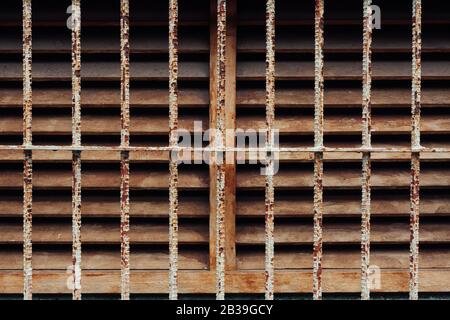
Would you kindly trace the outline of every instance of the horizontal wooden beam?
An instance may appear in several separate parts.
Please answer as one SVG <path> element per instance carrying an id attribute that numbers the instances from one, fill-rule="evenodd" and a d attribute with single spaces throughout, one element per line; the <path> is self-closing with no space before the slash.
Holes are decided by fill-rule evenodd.
<path id="1" fill-rule="evenodd" d="M 228 271 L 225 276 L 225 289 L 227 293 L 254 294 L 264 292 L 264 271 Z M 360 289 L 360 274 L 358 270 L 325 270 L 323 272 L 323 291 L 329 293 L 339 292 L 344 293 L 358 293 Z M 104 271 L 87 271 L 82 274 L 82 290 L 84 294 L 95 293 L 120 293 L 120 272 Z M 131 271 L 131 292 L 136 294 L 167 293 L 168 289 L 167 279 L 169 273 L 161 271 L 150 272 L 142 271 Z M 178 292 L 195 294 L 215 292 L 215 273 L 206 271 L 180 271 L 178 277 Z M 276 271 L 274 287 L 276 293 L 311 293 L 312 274 L 308 271 Z M 45 294 L 60 293 L 68 293 L 72 292 L 67 288 L 68 277 L 71 275 L 61 271 L 36 271 L 33 275 L 33 292 Z M 450 286 L 450 269 L 439 269 L 435 270 L 423 269 L 421 273 L 420 292 L 432 292 L 447 291 Z M 408 292 L 408 271 L 395 270 L 383 270 L 381 274 L 381 287 L 371 291 L 376 292 Z M 22 292 L 23 283 L 22 278 L 22 272 L 14 271 L 0 272 L 0 294 L 17 294 Z"/>

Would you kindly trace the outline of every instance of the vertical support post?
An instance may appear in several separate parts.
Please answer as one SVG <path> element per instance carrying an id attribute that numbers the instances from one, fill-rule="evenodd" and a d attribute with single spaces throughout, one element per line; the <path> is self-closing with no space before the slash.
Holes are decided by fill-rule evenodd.
<path id="1" fill-rule="evenodd" d="M 361 210 L 362 215 L 361 220 L 361 300 L 370 300 L 369 274 L 370 258 L 370 227 L 371 205 L 371 187 L 370 183 L 371 173 L 371 152 L 362 152 L 362 187 Z M 362 100 L 363 104 L 362 117 L 363 126 L 362 131 L 362 144 L 363 148 L 371 148 L 371 93 L 372 71 L 372 62 L 371 58 L 372 54 L 372 10 L 371 8 L 372 0 L 364 0 L 363 7 L 363 18 L 364 16 L 363 27 L 363 95 Z"/>
<path id="2" fill-rule="evenodd" d="M 81 38 L 81 9 L 80 0 L 72 0 L 72 16 L 73 20 L 72 39 L 72 131 L 72 146 L 76 148 L 81 146 Z M 72 247 L 73 277 L 73 300 L 81 300 L 81 151 L 74 149 L 72 160 L 72 233 L 73 243 Z"/>
<path id="3" fill-rule="evenodd" d="M 225 156 L 224 152 L 225 134 L 225 121 L 226 71 L 226 40 L 227 0 L 217 0 L 217 61 L 216 66 L 217 77 L 216 81 L 217 97 L 214 134 L 214 144 L 215 152 L 213 152 L 213 161 L 216 173 L 215 180 L 216 178 L 215 191 L 216 207 L 215 211 L 216 217 L 216 243 L 215 247 L 216 263 L 216 300 L 224 300 L 225 296 L 225 197 Z"/>
<path id="4" fill-rule="evenodd" d="M 129 151 L 121 150 L 121 170 L 120 201 L 121 219 L 120 227 L 121 239 L 121 300 L 130 300 L 130 248 L 129 233 L 130 225 L 129 186 L 130 174 Z M 121 32 L 121 148 L 127 148 L 130 144 L 130 133 L 129 129 L 130 123 L 130 112 L 129 108 L 130 102 L 130 65 L 129 56 L 130 52 L 129 35 L 129 0 L 121 0 L 120 16 Z"/>
<path id="5" fill-rule="evenodd" d="M 236 127 L 236 84 L 237 34 L 237 0 L 228 0 L 227 7 L 226 68 L 226 85 L 225 92 L 226 96 L 225 107 L 225 121 L 226 135 L 225 140 L 226 148 L 233 149 L 237 146 L 235 137 Z M 236 151 L 227 150 L 225 156 L 225 192 L 226 196 L 225 203 L 225 232 L 226 236 L 225 241 L 225 270 L 236 270 L 237 266 L 236 255 Z"/>
<path id="6" fill-rule="evenodd" d="M 410 239 L 409 296 L 411 300 L 417 300 L 419 288 L 419 276 L 418 272 L 419 264 L 419 210 L 420 203 L 419 188 L 420 166 L 420 120 L 421 98 L 421 31 L 422 9 L 421 0 L 413 0 L 413 34 L 412 38 L 413 42 L 412 46 L 413 50 L 412 57 L 412 97 L 411 120 L 411 146 L 412 150 L 411 159 L 411 175 L 410 198 Z"/>
<path id="7" fill-rule="evenodd" d="M 169 299 L 174 300 L 178 298 L 178 241 L 178 151 L 172 149 L 170 152 L 169 169 L 170 173 L 169 184 Z M 178 49 L 178 0 L 170 0 L 169 3 L 169 145 L 173 148 L 177 147 L 178 143 Z"/>
<path id="8" fill-rule="evenodd" d="M 266 300 L 274 300 L 274 183 L 273 179 L 274 165 L 273 160 L 274 136 L 273 127 L 275 116 L 275 0 L 267 0 L 266 5 L 266 131 L 266 139 L 265 143 L 267 151 L 266 154 L 265 199 L 265 296 Z"/>
<path id="9" fill-rule="evenodd" d="M 24 150 L 23 173 L 23 259 L 24 287 L 23 294 L 24 300 L 32 300 L 32 150 Z M 23 146 L 32 146 L 32 4 L 31 0 L 23 0 Z"/>
<path id="10" fill-rule="evenodd" d="M 322 299 L 322 252 L 323 234 L 322 230 L 323 210 L 323 145 L 324 91 L 324 77 L 323 73 L 324 63 L 323 53 L 324 41 L 324 0 L 316 0 L 315 3 L 315 97 L 314 120 L 314 145 L 316 150 L 314 154 L 314 225 L 313 248 L 313 299 L 318 300 Z"/>

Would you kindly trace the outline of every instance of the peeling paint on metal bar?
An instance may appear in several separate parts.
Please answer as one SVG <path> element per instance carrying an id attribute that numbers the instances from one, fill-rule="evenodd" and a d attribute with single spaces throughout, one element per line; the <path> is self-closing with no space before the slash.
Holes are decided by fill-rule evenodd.
<path id="1" fill-rule="evenodd" d="M 169 182 L 169 299 L 174 300 L 178 299 L 178 162 L 177 158 L 178 154 L 176 151 L 170 151 L 169 171 L 170 175 Z M 169 143 L 170 147 L 176 147 L 178 144 L 178 136 L 177 132 L 178 128 L 178 0 L 170 0 L 169 3 Z"/>
<path id="2" fill-rule="evenodd" d="M 370 300 L 370 281 L 369 277 L 370 255 L 370 226 L 371 204 L 371 187 L 370 183 L 371 173 L 371 152 L 364 152 L 362 156 L 362 176 L 361 181 L 362 185 L 361 204 L 361 296 L 361 300 Z M 363 125 L 362 130 L 362 146 L 366 148 L 371 148 L 371 94 L 372 72 L 372 7 L 372 0 L 364 0 L 363 7 L 363 71 L 363 90 L 362 121 Z"/>
<path id="3" fill-rule="evenodd" d="M 313 299 L 318 300 L 322 298 L 322 254 L 323 250 L 322 246 L 323 240 L 322 222 L 323 216 L 323 151 L 318 151 L 314 153 L 314 221 L 313 244 Z M 317 148 L 323 148 L 323 130 L 324 86 L 324 60 L 323 56 L 324 40 L 324 0 L 316 0 L 315 3 L 315 96 L 314 119 L 314 146 Z"/>
<path id="4" fill-rule="evenodd" d="M 450 153 L 450 148 L 433 148 L 421 147 L 417 148 L 387 147 L 373 147 L 369 148 L 359 147 L 337 147 L 324 147 L 320 148 L 312 147 L 280 147 L 268 148 L 264 147 L 256 148 L 249 147 L 241 148 L 223 148 L 205 147 L 197 148 L 191 147 L 147 146 L 140 147 L 136 146 L 123 147 L 117 146 L 69 146 L 47 145 L 34 145 L 30 146 L 18 145 L 0 145 L 0 150 L 8 150 L 12 151 L 25 150 L 33 151 L 37 150 L 44 151 L 86 151 L 103 152 L 107 151 L 114 152 L 126 151 L 133 152 L 158 152 L 162 151 L 197 152 L 205 151 L 209 153 L 218 151 L 237 152 L 258 152 L 299 153 L 312 153 L 316 152 L 339 153 L 415 153 Z"/>
<path id="5" fill-rule="evenodd" d="M 419 217 L 420 197 L 419 193 L 420 167 L 420 153 L 414 152 L 411 158 L 411 175 L 410 200 L 411 204 L 410 217 L 410 239 L 409 296 L 411 300 L 417 300 L 419 288 Z M 413 0 L 413 17 L 412 46 L 413 50 L 412 55 L 412 97 L 411 120 L 411 148 L 420 148 L 420 120 L 421 98 L 421 31 L 422 9 L 421 0 Z"/>
<path id="6" fill-rule="evenodd" d="M 217 5 L 217 84 L 216 127 L 215 148 L 217 148 L 215 159 L 216 171 L 216 259 L 216 300 L 224 300 L 225 296 L 225 227 L 224 223 L 225 217 L 225 165 L 223 160 L 224 156 L 223 151 L 225 144 L 225 96 L 226 80 L 225 76 L 226 62 L 226 17 L 227 13 L 226 8 L 226 0 L 218 0 Z"/>
<path id="7" fill-rule="evenodd" d="M 72 0 L 72 16 L 73 20 L 72 39 L 72 100 L 73 104 L 72 111 L 72 146 L 78 147 L 81 146 L 81 9 L 80 0 Z M 73 243 L 72 247 L 73 279 L 73 288 L 72 295 L 74 300 L 81 300 L 81 151 L 73 151 L 72 168 L 72 233 Z"/>
<path id="8" fill-rule="evenodd" d="M 267 130 L 265 143 L 267 148 L 273 148 L 274 144 L 274 138 L 273 127 L 275 115 L 275 0 L 267 0 L 266 7 L 266 130 Z M 274 297 L 274 182 L 273 177 L 274 165 L 272 155 L 268 155 L 267 158 L 265 182 L 265 298 L 272 301 Z"/>
<path id="9" fill-rule="evenodd" d="M 121 151 L 121 174 L 120 197 L 121 223 L 120 221 L 121 247 L 121 300 L 130 300 L 130 243 L 129 239 L 130 219 L 129 213 L 130 211 L 130 189 L 129 185 L 130 179 L 130 170 L 129 151 Z M 130 53 L 129 32 L 129 0 L 121 0 L 120 7 L 121 42 L 120 41 L 121 59 L 121 147 L 128 147 L 130 138 L 130 81 L 130 64 L 129 57 Z"/>
<path id="10" fill-rule="evenodd" d="M 32 150 L 25 150 L 23 164 L 23 269 L 24 277 L 23 296 L 24 300 L 31 300 L 32 298 L 32 214 Z M 24 0 L 23 3 L 23 145 L 28 146 L 32 145 L 32 4 L 31 0 Z"/>

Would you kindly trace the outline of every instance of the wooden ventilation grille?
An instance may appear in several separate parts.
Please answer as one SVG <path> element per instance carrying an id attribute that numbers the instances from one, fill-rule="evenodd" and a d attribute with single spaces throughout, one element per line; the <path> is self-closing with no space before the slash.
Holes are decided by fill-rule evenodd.
<path id="1" fill-rule="evenodd" d="M 16 294 L 30 300 L 33 294 L 70 294 L 77 300 L 84 294 L 120 294 L 124 300 L 135 294 L 168 294 L 174 300 L 181 294 L 214 294 L 221 300 L 228 294 L 265 294 L 267 300 L 284 293 L 309 293 L 317 300 L 324 294 L 355 293 L 368 300 L 371 293 L 408 293 L 413 300 L 421 293 L 450 292 L 450 157 L 449 60 L 450 43 L 445 32 L 450 24 L 449 5 L 439 0 L 344 0 L 340 1 L 134 0 L 57 1 L 5 0 L 0 13 L 0 189 L 0 297 Z M 261 175 L 261 164 L 237 163 L 234 130 L 266 129 L 262 147 L 268 175 Z M 211 142 L 180 149 L 177 128 L 194 132 L 196 121 L 201 121 L 199 132 L 216 129 Z M 178 164 L 172 151 L 193 153 L 212 150 L 210 163 Z M 371 29 L 372 4 L 381 8 L 381 29 Z M 279 131 L 279 146 L 271 137 Z M 247 148 L 244 153 L 249 161 L 253 153 Z M 227 162 L 217 161 L 224 152 Z M 279 164 L 278 172 L 269 173 Z"/>

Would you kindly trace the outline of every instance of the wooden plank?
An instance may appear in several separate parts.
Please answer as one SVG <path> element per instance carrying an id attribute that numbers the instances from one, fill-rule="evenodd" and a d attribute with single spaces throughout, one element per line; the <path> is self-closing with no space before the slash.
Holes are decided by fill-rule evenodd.
<path id="1" fill-rule="evenodd" d="M 71 93 L 69 89 L 50 87 L 44 88 L 33 88 L 33 108 L 39 108 L 71 108 Z M 83 108 L 119 108 L 120 102 L 120 93 L 117 89 L 98 87 L 84 87 L 82 93 Z M 374 88 L 372 92 L 372 107 L 377 108 L 410 108 L 410 90 L 406 88 Z M 130 99 L 130 106 L 136 108 L 168 108 L 168 94 L 166 89 L 133 87 Z M 313 89 L 301 88 L 293 89 L 277 87 L 276 108 L 312 108 L 314 101 Z M 359 108 L 362 104 L 360 89 L 349 88 L 328 88 L 325 92 L 325 107 L 332 108 Z M 204 107 L 209 105 L 208 91 L 200 88 L 179 88 L 179 108 Z M 428 87 L 423 89 L 422 108 L 449 108 L 450 93 L 447 88 L 432 88 Z M 265 107 L 265 91 L 259 88 L 246 89 L 238 87 L 237 94 L 237 108 Z M 0 108 L 22 108 L 22 90 L 13 88 L 0 88 Z"/>
<path id="2" fill-rule="evenodd" d="M 116 62 L 94 61 L 87 61 L 83 63 L 82 78 L 86 81 L 120 81 L 120 64 Z M 374 61 L 373 66 L 373 80 L 411 80 L 411 75 L 410 61 Z M 277 61 L 277 80 L 314 80 L 314 66 L 313 61 L 297 61 Z M 70 64 L 62 62 L 46 62 L 38 61 L 33 63 L 33 80 L 38 81 L 70 81 Z M 324 69 L 324 76 L 326 80 L 362 80 L 360 61 L 328 61 Z M 132 80 L 147 81 L 167 81 L 168 77 L 167 63 L 151 61 L 147 62 L 137 61 L 132 64 L 131 69 Z M 181 61 L 179 79 L 189 81 L 207 80 L 209 75 L 208 64 L 204 62 L 190 61 Z M 261 81 L 265 79 L 265 66 L 263 61 L 243 61 L 237 65 L 237 79 L 248 81 Z M 428 60 L 423 62 L 423 80 L 450 80 L 450 62 L 442 60 Z M 21 81 L 21 64 L 13 62 L 1 62 L 0 69 L 2 76 L 1 81 Z"/>
<path id="3" fill-rule="evenodd" d="M 227 293 L 255 294 L 264 292 L 264 273 L 260 271 L 230 271 L 225 274 Z M 323 270 L 323 291 L 329 293 L 358 293 L 360 289 L 360 275 L 358 270 Z M 102 271 L 88 271 L 83 273 L 82 284 L 84 294 L 95 293 L 120 293 L 120 272 Z M 309 293 L 311 289 L 312 274 L 308 271 L 277 271 L 274 278 L 275 282 L 274 287 L 276 293 Z M 131 293 L 168 293 L 167 281 L 168 273 L 161 271 L 150 272 L 142 271 L 133 271 L 131 275 Z M 179 293 L 189 293 L 194 294 L 215 292 L 215 273 L 207 271 L 200 272 L 184 271 L 179 273 Z M 69 293 L 66 283 L 69 275 L 61 271 L 36 271 L 34 275 L 34 293 Z M 446 269 L 431 270 L 422 268 L 421 273 L 420 291 L 425 292 L 440 292 L 448 290 L 450 286 L 450 270 Z M 383 270 L 381 274 L 382 287 L 373 292 L 408 292 L 408 271 L 395 270 Z M 20 293 L 22 289 L 22 273 L 15 271 L 5 271 L 0 273 L 0 294 L 11 294 Z"/>
<path id="4" fill-rule="evenodd" d="M 130 36 L 130 53 L 135 54 L 161 54 L 168 53 L 167 36 L 167 32 L 166 28 L 155 27 L 151 28 L 136 28 Z M 113 28 L 108 29 L 103 27 L 97 28 L 85 28 L 83 31 L 83 41 L 82 54 L 99 54 L 120 53 L 119 37 L 117 35 L 117 29 Z M 38 54 L 50 54 L 71 53 L 71 44 L 70 39 L 67 35 L 67 29 L 63 28 L 54 28 L 44 29 L 36 28 L 34 32 L 35 40 L 33 44 L 33 53 Z M 209 52 L 208 29 L 205 27 L 190 27 L 185 29 L 180 29 L 179 48 L 181 53 L 188 53 L 205 54 Z M 10 54 L 21 53 L 21 49 L 22 43 L 16 30 L 10 30 L 3 32 L 4 36 L 0 45 L 0 54 Z"/>
<path id="5" fill-rule="evenodd" d="M 46 222 L 38 221 L 33 221 L 33 244 L 72 244 L 72 234 L 70 221 L 63 222 L 53 221 Z M 103 221 L 101 222 L 91 221 L 84 219 L 82 228 L 83 244 L 120 244 L 120 222 Z M 167 222 L 163 221 L 157 221 L 133 223 L 133 227 L 129 229 L 130 244 L 168 244 Z M 179 231 L 179 242 L 183 244 L 205 244 L 208 242 L 207 223 L 196 221 L 181 221 Z M 0 244 L 10 245 L 22 243 L 22 226 L 16 222 L 9 222 L 3 221 L 0 224 L 1 233 L 0 238 Z M 120 250 L 116 252 L 120 257 Z"/>
<path id="6" fill-rule="evenodd" d="M 405 217 L 409 215 L 409 203 L 407 194 L 373 194 L 372 209 L 372 215 L 376 217 Z M 333 194 L 326 194 L 324 200 L 324 216 L 329 217 L 360 217 L 360 202 L 357 194 Z M 275 211 L 276 217 L 312 217 L 312 207 L 311 196 L 299 194 L 295 196 L 279 192 L 277 199 L 277 204 Z M 60 195 L 50 196 L 52 195 L 41 196 L 35 195 L 33 203 L 33 215 L 37 217 L 69 217 L 71 213 L 71 199 Z M 150 195 L 145 198 L 133 196 L 129 214 L 133 217 L 145 217 L 166 218 L 168 214 L 168 197 Z M 97 197 L 84 194 L 83 199 L 82 216 L 87 217 L 119 217 L 119 206 L 115 197 Z M 430 194 L 422 194 L 421 211 L 422 216 L 439 217 L 445 217 L 450 216 L 450 198 L 444 194 L 434 192 Z M 208 217 L 209 213 L 208 200 L 206 194 L 201 196 L 180 195 L 179 211 L 180 217 L 201 218 Z M 237 216 L 242 217 L 260 217 L 264 209 L 264 195 L 257 196 L 244 193 L 239 195 L 237 202 Z M 0 217 L 20 217 L 22 208 L 21 198 L 4 196 L 0 200 Z"/>
<path id="7" fill-rule="evenodd" d="M 131 166 L 130 188 L 135 189 L 168 189 L 168 173 L 166 168 L 154 165 L 150 166 Z M 281 166 L 279 171 L 274 177 L 275 188 L 283 189 L 294 189 L 311 188 L 313 180 L 310 164 L 296 164 L 292 166 Z M 119 165 L 115 171 L 112 167 L 107 167 L 100 165 L 85 166 L 82 176 L 83 189 L 119 189 L 120 182 Z M 354 189 L 360 187 L 360 170 L 357 164 L 350 165 L 324 167 L 324 187 L 331 189 Z M 373 168 L 372 185 L 375 189 L 394 189 L 405 188 L 409 186 L 409 169 L 405 166 L 385 166 Z M 71 185 L 71 172 L 68 166 L 62 166 L 59 170 L 47 166 L 35 168 L 33 185 L 35 189 L 68 189 Z M 195 166 L 180 167 L 180 178 L 179 185 L 181 189 L 207 189 L 209 182 L 208 175 L 205 167 Z M 427 167 L 424 163 L 421 178 L 421 187 L 426 188 L 447 188 L 450 184 L 449 169 L 445 166 L 431 165 Z M 264 176 L 260 175 L 259 167 L 252 167 L 243 169 L 238 168 L 237 189 L 260 189 L 264 187 Z M 19 166 L 0 168 L 0 189 L 22 188 L 21 170 Z"/>
<path id="8" fill-rule="evenodd" d="M 120 108 L 120 90 L 114 88 L 94 87 L 84 87 L 81 93 L 83 108 Z M 70 108 L 72 103 L 71 100 L 71 90 L 63 88 L 50 87 L 46 88 L 33 88 L 33 108 L 44 108 L 48 107 L 57 108 Z M 133 87 L 130 99 L 130 106 L 136 108 L 168 108 L 168 93 L 166 89 Z M 179 108 L 194 107 L 206 107 L 209 103 L 208 91 L 200 88 L 179 88 Z M 22 107 L 22 89 L 8 88 L 0 88 L 0 107 Z"/>
<path id="9" fill-rule="evenodd" d="M 82 117 L 83 122 L 82 133 L 86 135 L 113 135 L 120 133 L 120 115 L 111 113 L 90 113 L 86 112 Z M 71 114 L 33 114 L 33 133 L 47 135 L 71 135 L 70 127 L 71 123 Z M 274 129 L 279 130 L 280 135 L 300 135 L 313 134 L 313 119 L 311 115 L 302 113 L 294 114 L 290 112 L 278 114 L 274 124 Z M 168 124 L 164 120 L 168 115 L 154 112 L 149 112 L 145 114 L 137 114 L 132 117 L 130 131 L 132 135 L 166 135 L 169 130 Z M 373 114 L 372 129 L 374 135 L 393 135 L 410 133 L 410 120 L 407 114 L 385 114 Z M 329 114 L 324 121 L 324 130 L 326 134 L 361 134 L 361 119 L 356 113 L 343 114 Z M 421 133 L 426 134 L 450 134 L 450 117 L 445 117 L 446 112 L 439 114 L 424 114 L 421 121 Z M 22 120 L 20 114 L 4 114 L 0 119 L 0 134 L 7 135 L 19 135 L 22 131 Z M 241 114 L 237 120 L 236 126 L 243 130 L 260 130 L 265 128 L 265 120 L 263 115 L 253 114 Z M 207 114 L 195 112 L 180 115 L 179 128 L 185 130 L 194 131 L 194 121 L 201 121 L 205 132 L 207 128 Z"/>
<path id="10" fill-rule="evenodd" d="M 143 217 L 167 218 L 169 210 L 168 197 L 154 196 L 149 195 L 145 198 L 141 198 L 133 197 L 130 207 L 130 217 Z M 40 197 L 35 195 L 33 206 L 33 216 L 38 217 L 45 217 L 58 218 L 71 216 L 71 199 L 63 196 L 50 197 L 52 196 Z M 120 208 L 116 197 L 95 197 L 83 195 L 82 217 L 120 217 Z M 208 204 L 208 200 L 206 196 L 198 196 L 180 195 L 179 208 L 179 215 L 184 218 L 188 217 L 192 218 L 203 217 L 207 217 L 209 212 Z M 7 198 L 0 199 L 0 217 L 21 217 L 21 199 Z"/>
<path id="11" fill-rule="evenodd" d="M 279 219 L 275 231 L 275 245 L 311 245 L 313 240 L 312 227 L 312 222 Z M 53 221 L 39 220 L 33 222 L 33 244 L 72 244 L 72 239 L 70 221 Z M 409 236 L 408 221 L 398 222 L 386 220 L 372 222 L 371 244 L 396 245 L 405 245 L 409 243 Z M 83 244 L 120 244 L 120 225 L 118 221 L 114 222 L 110 220 L 100 221 L 85 219 L 83 223 Z M 165 220 L 149 220 L 132 223 L 134 227 L 130 229 L 130 244 L 163 245 L 168 243 L 167 225 Z M 358 221 L 325 221 L 323 231 L 324 243 L 328 245 L 357 245 L 360 241 L 360 225 Z M 241 245 L 264 245 L 264 228 L 263 219 L 259 221 L 251 220 L 241 220 L 236 227 L 236 244 Z M 207 244 L 209 240 L 208 227 L 207 221 L 187 220 L 180 222 L 179 235 L 180 243 L 187 244 Z M 421 244 L 450 244 L 450 234 L 449 223 L 445 221 L 423 220 L 421 224 Z M 0 244 L 9 245 L 17 245 L 22 243 L 22 225 L 16 221 L 1 221 L 0 226 Z"/>
<path id="12" fill-rule="evenodd" d="M 86 271 L 91 270 L 120 270 L 120 257 L 114 248 L 84 246 L 83 251 L 82 269 Z M 66 270 L 71 263 L 70 247 L 49 249 L 36 246 L 33 253 L 33 270 Z M 133 262 L 130 266 L 133 270 L 151 270 L 168 268 L 168 253 L 166 249 L 150 248 L 131 248 L 131 258 Z M 323 259 L 323 269 L 358 269 L 360 262 L 360 254 L 358 248 L 326 248 L 326 254 Z M 311 252 L 306 248 L 293 248 L 278 247 L 275 263 L 275 269 L 311 269 Z M 371 263 L 383 269 L 402 269 L 407 270 L 409 262 L 408 251 L 401 249 L 393 249 L 385 248 L 373 248 L 371 254 Z M 180 269 L 189 270 L 195 270 L 206 269 L 208 265 L 208 255 L 204 248 L 191 248 L 181 247 L 179 254 Z M 440 248 L 436 249 L 422 248 L 421 253 L 421 264 L 423 269 L 437 269 L 450 268 L 450 253 L 448 248 Z M 264 255 L 263 248 L 249 248 L 238 250 L 238 270 L 264 270 Z M 0 270 L 22 270 L 22 256 L 20 248 L 0 248 Z"/>
<path id="13" fill-rule="evenodd" d="M 82 267 L 83 271 L 88 270 L 120 270 L 120 248 L 95 247 L 83 246 L 83 252 Z M 51 249 L 35 246 L 33 252 L 33 270 L 65 270 L 72 264 L 70 248 L 57 248 Z M 131 259 L 132 263 L 130 266 L 132 270 L 149 270 L 168 269 L 169 263 L 169 257 L 167 249 L 149 248 L 131 248 Z M 203 270 L 207 269 L 208 263 L 208 256 L 206 248 L 186 247 L 181 247 L 179 251 L 179 268 L 182 270 Z M 0 270 L 22 270 L 22 254 L 20 249 L 8 248 L 0 248 Z"/>
<path id="14" fill-rule="evenodd" d="M 361 252 L 357 246 L 354 248 L 343 248 L 329 247 L 325 248 L 325 253 L 323 257 L 323 269 L 360 269 Z M 409 253 L 407 249 L 395 248 L 390 248 L 386 247 L 372 247 L 370 258 L 371 265 L 376 266 L 382 269 L 401 269 L 408 270 L 409 264 Z M 275 265 L 276 269 L 311 269 L 311 250 L 307 248 L 283 247 L 277 247 Z M 425 248 L 420 251 L 421 264 L 421 268 L 428 269 L 450 268 L 450 252 L 448 248 Z M 264 270 L 264 252 L 262 248 L 246 248 L 238 250 L 238 265 L 240 270 Z"/>
<path id="15" fill-rule="evenodd" d="M 361 28 L 352 26 L 332 26 L 327 28 L 324 46 L 324 51 L 328 53 L 361 53 L 363 48 L 361 39 Z M 277 53 L 314 53 L 314 39 L 311 26 L 306 27 L 281 27 L 277 28 Z M 409 32 L 411 26 L 401 27 L 397 26 L 393 27 L 383 25 L 382 29 L 376 31 L 377 35 L 373 40 L 373 51 L 376 53 L 398 53 L 402 52 L 406 53 L 411 51 L 411 40 L 404 35 Z M 238 46 L 239 53 L 265 53 L 264 27 L 243 27 L 239 29 Z M 425 37 L 423 41 L 423 52 L 448 52 L 450 49 L 450 45 L 439 28 L 434 28 L 429 31 L 428 37 Z"/>

